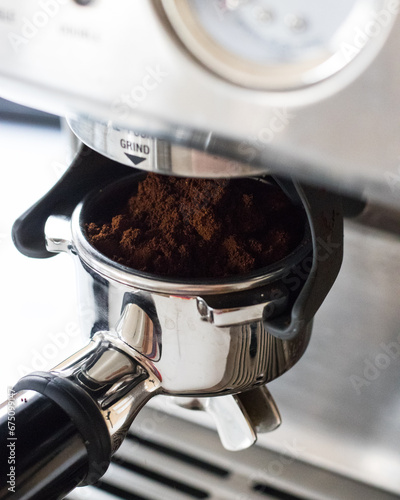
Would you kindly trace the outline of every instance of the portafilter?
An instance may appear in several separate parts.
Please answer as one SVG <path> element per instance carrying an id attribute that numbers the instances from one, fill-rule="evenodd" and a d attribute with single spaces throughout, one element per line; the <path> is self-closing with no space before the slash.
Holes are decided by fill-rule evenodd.
<path id="1" fill-rule="evenodd" d="M 265 385 L 292 367 L 302 356 L 309 342 L 313 317 L 336 278 L 342 259 L 342 216 L 340 199 L 324 191 L 287 180 L 274 179 L 305 215 L 304 237 L 295 250 L 282 260 L 248 275 L 222 279 L 194 280 L 174 279 L 142 273 L 114 262 L 95 249 L 87 240 L 86 225 L 101 211 L 134 190 L 143 174 L 105 158 L 84 146 L 73 164 L 54 188 L 15 223 L 13 232 L 16 245 L 24 254 L 35 257 L 47 257 L 60 252 L 68 252 L 74 260 L 78 275 L 80 303 L 85 310 L 82 320 L 90 343 L 49 372 L 36 372 L 22 378 L 14 387 L 18 433 L 18 469 L 16 473 L 18 498 L 62 498 L 75 487 L 95 483 L 104 473 L 141 407 L 156 394 L 171 395 L 181 406 L 205 410 L 213 416 L 222 442 L 226 448 L 233 450 L 243 449 L 255 442 L 257 432 L 273 431 L 280 423 L 279 412 Z M 1 427 L 6 430 L 6 404 L 0 409 Z M 269 182 L 264 178 L 253 182 Z"/>

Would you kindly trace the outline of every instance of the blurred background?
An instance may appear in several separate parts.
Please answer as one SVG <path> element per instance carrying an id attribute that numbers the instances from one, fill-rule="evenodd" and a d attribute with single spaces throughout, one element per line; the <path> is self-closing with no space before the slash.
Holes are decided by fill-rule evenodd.
<path id="1" fill-rule="evenodd" d="M 12 243 L 11 230 L 14 220 L 39 199 L 56 182 L 68 165 L 70 152 L 67 136 L 61 133 L 61 123 L 59 118 L 22 107 L 0 99 L 0 156 L 2 164 L 0 190 L 0 231 L 2 310 L 4 348 L 0 352 L 1 394 L 6 396 L 6 387 L 12 385 L 24 374 L 50 366 L 65 358 L 65 353 L 81 343 L 77 326 L 75 288 L 72 266 L 65 256 L 43 260 L 30 259 L 20 254 Z M 64 333 L 69 322 L 76 332 L 69 336 L 68 344 L 64 346 L 62 334 L 56 341 L 55 333 Z"/>

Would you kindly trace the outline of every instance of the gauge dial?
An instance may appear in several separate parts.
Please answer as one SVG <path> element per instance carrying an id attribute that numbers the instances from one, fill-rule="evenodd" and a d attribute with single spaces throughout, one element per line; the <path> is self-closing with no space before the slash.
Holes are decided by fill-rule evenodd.
<path id="1" fill-rule="evenodd" d="M 366 42 L 377 37 L 364 33 L 373 22 L 379 24 L 377 16 L 385 1 L 379 0 L 273 0 L 163 0 L 163 4 L 169 18 L 178 35 L 193 54 L 206 66 L 228 79 L 245 86 L 283 90 L 305 86 L 322 80 L 340 70 L 365 47 L 356 43 L 360 37 Z M 388 13 L 388 22 L 380 27 L 382 32 L 388 28 L 396 15 Z"/>
<path id="2" fill-rule="evenodd" d="M 357 4 L 359 0 L 308 0 L 301 2 L 297 0 L 282 0 L 276 3 L 269 0 L 218 0 L 214 1 L 192 0 L 192 6 L 200 22 L 211 38 L 227 50 L 240 57 L 262 64 L 274 62 L 283 62 L 296 61 L 309 58 L 329 49 L 334 42 L 335 36 Z M 223 22 L 224 29 L 220 29 Z"/>

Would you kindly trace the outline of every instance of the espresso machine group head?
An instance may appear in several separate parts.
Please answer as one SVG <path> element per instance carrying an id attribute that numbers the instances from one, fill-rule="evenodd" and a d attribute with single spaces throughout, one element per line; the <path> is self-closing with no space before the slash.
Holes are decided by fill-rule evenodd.
<path id="1" fill-rule="evenodd" d="M 13 236 L 17 248 L 28 257 L 47 258 L 64 251 L 72 257 L 77 271 L 80 301 L 90 312 L 81 319 L 90 344 L 48 372 L 36 372 L 21 379 L 14 387 L 20 446 L 25 458 L 19 465 L 17 489 L 21 498 L 62 498 L 77 485 L 94 484 L 103 475 L 139 410 L 156 394 L 169 395 L 181 407 L 207 411 L 213 418 L 223 445 L 230 450 L 242 450 L 255 442 L 257 433 L 274 430 L 280 423 L 280 413 L 265 384 L 286 372 L 301 358 L 309 342 L 313 318 L 333 284 L 341 266 L 343 247 L 343 207 L 354 206 L 360 211 L 366 199 L 385 204 L 399 204 L 387 180 L 396 174 L 396 156 L 367 139 L 377 130 L 381 136 L 396 134 L 400 126 L 393 114 L 399 99 L 392 80 L 400 72 L 394 49 L 399 36 L 398 1 L 362 0 L 327 2 L 266 2 L 262 0 L 121 0 L 117 5 L 108 1 L 34 0 L 15 2 L 0 0 L 0 86 L 3 97 L 65 117 L 80 143 L 71 165 L 56 185 L 14 223 Z M 167 175 L 208 178 L 243 177 L 278 186 L 304 216 L 303 239 L 287 257 L 254 272 L 225 279 L 168 278 L 132 269 L 110 260 L 90 244 L 85 229 L 88 223 L 134 192 L 145 175 L 141 170 Z M 0 408 L 1 427 L 7 429 L 6 404 Z M 386 89 L 376 79 L 377 72 L 387 74 Z M 5 496 L 8 488 L 2 485 L 0 491 Z"/>

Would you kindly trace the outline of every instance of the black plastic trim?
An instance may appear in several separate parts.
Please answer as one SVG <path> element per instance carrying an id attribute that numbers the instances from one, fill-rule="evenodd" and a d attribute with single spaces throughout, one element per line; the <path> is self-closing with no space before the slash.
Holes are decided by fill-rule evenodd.
<path id="1" fill-rule="evenodd" d="M 19 217 L 15 222 L 12 229 L 12 235 L 14 243 L 18 250 L 26 256 L 34 258 L 48 258 L 56 254 L 47 251 L 44 230 L 47 219 L 52 215 L 59 215 L 70 216 L 76 206 L 85 196 L 88 192 L 99 186 L 113 181 L 135 172 L 132 167 L 126 166 L 109 159 L 92 150 L 86 146 L 82 146 L 79 152 L 71 165 L 60 180 L 42 198 Z"/>
<path id="2" fill-rule="evenodd" d="M 20 379 L 14 387 L 14 391 L 32 390 L 44 395 L 58 405 L 69 417 L 82 437 L 88 453 L 89 468 L 88 473 L 81 485 L 93 484 L 99 480 L 107 470 L 111 460 L 111 445 L 110 436 L 105 422 L 97 405 L 84 390 L 69 380 L 52 373 L 36 372 Z"/>

